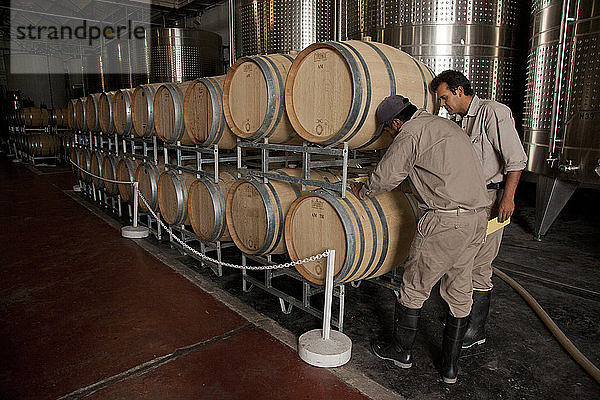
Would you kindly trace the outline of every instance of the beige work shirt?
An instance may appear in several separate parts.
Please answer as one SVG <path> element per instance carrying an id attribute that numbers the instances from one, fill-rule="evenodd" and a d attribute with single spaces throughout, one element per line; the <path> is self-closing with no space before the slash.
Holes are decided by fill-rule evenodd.
<path id="1" fill-rule="evenodd" d="M 502 182 L 507 172 L 524 170 L 527 162 L 527 158 L 515 127 L 515 123 L 510 109 L 497 101 L 481 99 L 475 94 L 464 117 L 457 115 L 455 118 L 470 138 L 476 153 L 482 163 L 486 184 Z"/>
<path id="2" fill-rule="evenodd" d="M 490 205 L 485 186 L 482 168 L 470 142 L 462 130 L 452 121 L 431 114 L 423 109 L 416 111 L 412 118 L 403 124 L 398 134 L 359 193 L 361 198 L 370 197 L 392 190 L 408 176 L 422 202 L 421 207 L 427 209 L 453 210 L 459 208 L 472 210 Z"/>

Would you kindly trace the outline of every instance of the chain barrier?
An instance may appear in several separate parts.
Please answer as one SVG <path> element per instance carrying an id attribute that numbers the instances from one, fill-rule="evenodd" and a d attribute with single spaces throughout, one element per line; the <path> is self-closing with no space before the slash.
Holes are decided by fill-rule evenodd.
<path id="1" fill-rule="evenodd" d="M 258 270 L 280 269 L 287 268 L 302 264 L 309 262 L 313 262 L 326 257 L 329 255 L 329 250 L 324 251 L 323 253 L 308 257 L 304 259 L 275 265 L 261 266 L 246 266 L 228 263 L 213 259 L 199 252 L 188 245 L 176 236 L 168 226 L 158 217 L 140 191 L 138 191 L 139 198 L 141 199 L 150 213 L 169 235 L 173 239 L 185 249 L 199 257 L 204 261 L 215 263 L 215 264 L 237 269 Z M 82 168 L 71 160 L 69 160 L 75 167 L 87 174 L 105 181 L 118 184 L 134 184 L 137 182 L 127 182 L 111 180 L 96 175 Z"/>

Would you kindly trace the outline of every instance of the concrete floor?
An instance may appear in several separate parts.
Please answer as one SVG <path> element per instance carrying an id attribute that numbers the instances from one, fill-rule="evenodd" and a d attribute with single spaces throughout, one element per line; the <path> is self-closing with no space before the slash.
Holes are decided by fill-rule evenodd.
<path id="1" fill-rule="evenodd" d="M 527 305 L 508 285 L 496 277 L 488 328 L 488 341 L 484 346 L 463 352 L 458 383 L 451 386 L 441 383 L 437 367 L 441 341 L 444 306 L 436 290 L 424 307 L 414 351 L 414 368 L 402 370 L 373 356 L 368 348 L 371 338 L 391 332 L 394 292 L 372 282 L 362 282 L 358 288 L 347 286 L 344 332 L 353 340 L 353 355 L 349 365 L 329 370 L 310 367 L 299 360 L 293 348 L 298 335 L 320 326 L 319 320 L 296 308 L 288 315 L 281 313 L 278 299 L 258 288 L 243 293 L 240 271 L 227 269 L 221 278 L 194 260 L 152 238 L 136 242 L 119 238 L 117 219 L 77 195 L 63 191 L 72 188 L 72 176 L 62 168 L 32 168 L 10 163 L 0 156 L 2 233 L 0 311 L 4 323 L 1 330 L 0 398 L 20 399 L 41 398 L 195 398 L 218 399 L 255 398 L 375 398 L 437 399 L 442 398 L 513 399 L 600 399 L 600 387 L 569 357 Z M 600 219 L 595 209 L 600 197 L 598 191 L 579 190 L 541 243 L 531 240 L 535 186 L 524 181 L 520 187 L 516 214 L 506 233 L 496 265 L 528 289 L 581 351 L 595 364 L 600 366 Z M 294 282 L 280 277 L 276 283 L 290 292 L 297 289 Z M 240 263 L 239 254 L 231 249 L 224 252 L 225 261 Z"/>

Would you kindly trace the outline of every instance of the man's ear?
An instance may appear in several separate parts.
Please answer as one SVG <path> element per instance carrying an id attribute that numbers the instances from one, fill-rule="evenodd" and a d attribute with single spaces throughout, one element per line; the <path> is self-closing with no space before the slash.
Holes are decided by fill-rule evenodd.
<path id="1" fill-rule="evenodd" d="M 463 96 L 464 96 L 464 88 L 462 86 L 458 86 L 456 89 L 456 95 L 460 97 Z"/>

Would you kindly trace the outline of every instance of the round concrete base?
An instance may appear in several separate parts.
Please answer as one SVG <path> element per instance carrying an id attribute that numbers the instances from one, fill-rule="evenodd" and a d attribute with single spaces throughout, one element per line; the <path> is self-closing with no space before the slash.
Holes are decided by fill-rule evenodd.
<path id="1" fill-rule="evenodd" d="M 327 341 L 322 338 L 322 329 L 316 329 L 307 332 L 299 337 L 298 351 L 300 358 L 309 364 L 319 367 L 337 367 L 345 364 L 350 360 L 351 354 L 352 343 L 348 336 L 338 331 L 334 330 L 330 330 L 330 337 Z"/>
<path id="2" fill-rule="evenodd" d="M 148 237 L 149 233 L 149 231 L 147 227 L 143 227 L 139 226 L 138 227 L 128 226 L 124 226 L 126 227 L 122 227 L 121 232 L 123 237 L 133 239 L 139 239 Z"/>

